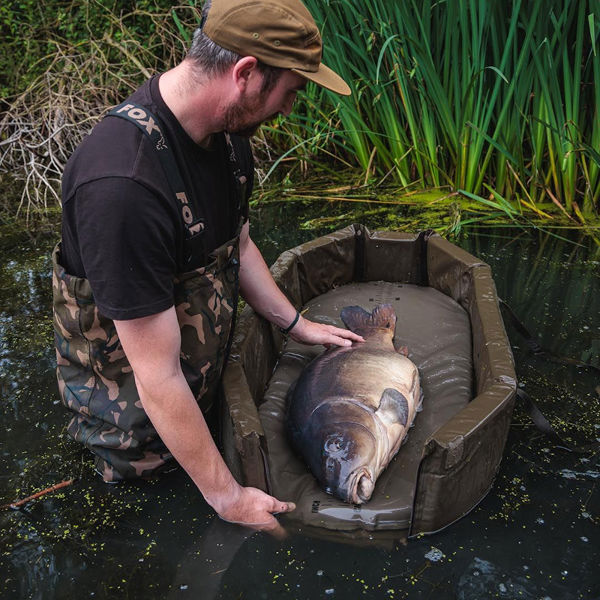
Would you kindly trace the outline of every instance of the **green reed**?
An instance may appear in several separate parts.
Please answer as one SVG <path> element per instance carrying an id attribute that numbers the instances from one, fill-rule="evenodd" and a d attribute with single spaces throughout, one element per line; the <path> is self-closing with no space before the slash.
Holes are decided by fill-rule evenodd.
<path id="1" fill-rule="evenodd" d="M 305 0 L 324 34 L 324 60 L 350 83 L 354 94 L 344 99 L 311 84 L 291 116 L 265 128 L 255 145 L 260 181 L 277 170 L 295 184 L 302 177 L 329 173 L 363 189 L 442 189 L 441 196 L 459 192 L 468 204 L 516 220 L 523 212 L 546 220 L 558 213 L 586 226 L 600 210 L 600 1 L 590 0 Z M 40 20 L 38 3 L 28 0 L 0 19 L 3 53 L 16 64 L 0 76 L 4 104 L 0 120 L 2 147 L 0 175 L 27 182 L 17 210 L 48 206 L 46 200 L 56 199 L 62 162 L 91 125 L 89 116 L 118 101 L 152 72 L 170 67 L 182 57 L 198 19 L 199 0 L 188 0 L 180 5 L 154 0 L 121 5 L 75 0 L 66 4 L 50 2 Z M 70 135 L 62 121 L 66 114 Z"/>
<path id="2" fill-rule="evenodd" d="M 299 143 L 293 154 L 306 162 L 326 162 L 324 153 L 362 170 L 361 183 L 395 180 L 400 186 L 449 187 L 511 216 L 526 212 L 548 217 L 550 212 L 559 210 L 584 222 L 600 209 L 600 124 L 597 106 L 600 99 L 600 3 L 595 0 L 415 0 L 362 2 L 358 0 L 305 0 L 321 27 L 325 43 L 324 60 L 350 83 L 354 94 L 344 99 L 310 85 L 295 117 L 265 133 L 272 144 L 289 143 L 289 135 Z M 325 95 L 335 108 L 329 115 L 320 108 Z M 334 125 L 333 131 L 322 128 L 323 121 Z"/>

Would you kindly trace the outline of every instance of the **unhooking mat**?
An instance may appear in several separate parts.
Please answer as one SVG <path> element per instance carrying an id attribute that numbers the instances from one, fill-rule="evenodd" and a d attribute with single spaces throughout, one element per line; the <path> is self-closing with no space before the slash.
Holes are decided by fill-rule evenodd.
<path id="1" fill-rule="evenodd" d="M 303 461 L 293 450 L 287 438 L 284 423 L 286 393 L 305 366 L 324 350 L 324 346 L 305 346 L 288 339 L 266 391 L 259 413 L 267 441 L 271 491 L 279 499 L 296 502 L 297 507 L 288 517 L 307 525 L 345 531 L 362 528 L 368 530 L 407 529 L 410 521 L 418 469 L 424 446 L 429 436 L 471 401 L 473 372 L 470 323 L 467 312 L 453 300 L 433 288 L 386 282 L 369 282 L 344 285 L 315 298 L 306 304 L 304 316 L 312 320 L 344 327 L 339 315 L 344 306 L 358 305 L 370 311 L 379 304 L 388 303 L 393 305 L 397 315 L 394 343 L 396 347 L 408 346 L 410 359 L 418 366 L 423 393 L 423 409 L 416 417 L 407 439 L 378 480 L 371 499 L 360 506 L 345 503 L 323 492 Z"/>

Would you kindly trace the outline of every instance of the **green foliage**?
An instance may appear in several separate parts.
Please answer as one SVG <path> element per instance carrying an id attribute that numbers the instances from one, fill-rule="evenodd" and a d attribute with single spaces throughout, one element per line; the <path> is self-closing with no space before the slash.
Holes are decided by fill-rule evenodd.
<path id="1" fill-rule="evenodd" d="M 106 110 L 128 95 L 153 73 L 166 70 L 181 60 L 188 46 L 179 33 L 193 31 L 200 19 L 193 2 L 176 6 L 163 0 L 150 0 L 119 2 L 115 0 L 61 0 L 45 3 L 24 0 L 0 4 L 0 89 L 2 94 L 0 118 L 0 177 L 4 194 L 0 214 L 24 216 L 27 223 L 36 222 L 59 202 L 60 181 L 65 163 L 79 143 Z M 20 190 L 20 199 L 11 193 L 15 189 Z"/>
<path id="2" fill-rule="evenodd" d="M 424 188 L 446 185 L 480 198 L 485 197 L 510 215 L 526 210 L 538 213 L 559 208 L 584 220 L 600 208 L 600 156 L 596 150 L 600 141 L 600 121 L 597 108 L 600 97 L 600 4 L 594 0 L 520 0 L 485 2 L 474 0 L 363 2 L 356 0 L 307 0 L 306 4 L 322 27 L 325 44 L 324 61 L 351 83 L 353 95 L 345 99 L 311 87 L 295 121 L 279 130 L 297 140 L 305 134 L 320 146 L 316 152 L 310 143 L 302 146 L 304 161 L 322 160 L 324 150 L 359 168 L 374 181 L 393 177 L 402 187 L 416 182 Z M 326 95 L 335 104 L 335 133 L 324 142 L 323 134 L 315 130 L 315 108 Z"/>
<path id="3" fill-rule="evenodd" d="M 263 138 L 255 144 L 263 179 L 276 171 L 290 183 L 318 170 L 319 175 L 347 170 L 358 184 L 372 188 L 394 184 L 396 190 L 443 189 L 513 221 L 524 213 L 547 219 L 558 215 L 588 226 L 600 212 L 600 2 L 596 0 L 404 0 L 400 2 L 345 0 L 304 0 L 324 34 L 324 61 L 346 79 L 354 90 L 351 97 L 340 97 L 310 83 L 291 117 L 263 128 Z M 200 18 L 193 0 L 175 6 L 165 0 L 55 0 L 43 3 L 31 0 L 8 0 L 0 4 L 0 93 L 11 114 L 37 102 L 34 122 L 44 122 L 45 138 L 58 142 L 51 129 L 58 116 L 51 111 L 60 103 L 63 116 L 74 112 L 68 101 L 79 90 L 78 114 L 97 114 L 123 97 L 152 73 L 166 69 L 181 59 Z M 0 130 L 0 139 L 6 140 L 12 133 L 12 116 Z M 36 139 L 27 148 L 42 145 Z M 59 176 L 53 170 L 50 185 Z M 32 131 L 24 119 L 22 128 Z"/>
<path id="4" fill-rule="evenodd" d="M 117 62 L 123 59 L 117 44 L 131 45 L 146 52 L 147 68 L 166 68 L 172 56 L 172 49 L 166 45 L 162 49 L 157 41 L 184 29 L 183 17 L 178 16 L 177 11 L 182 10 L 190 17 L 186 7 L 178 7 L 165 0 L 63 0 L 44 2 L 33 0 L 7 0 L 0 3 L 0 95 L 4 98 L 12 96 L 25 89 L 44 72 L 57 47 L 67 47 L 78 53 L 106 52 Z M 181 43 L 180 54 L 185 49 Z M 167 19 L 159 18 L 166 13 Z M 189 17 L 184 23 L 189 25 Z M 190 1 L 189 6 L 196 4 Z"/>

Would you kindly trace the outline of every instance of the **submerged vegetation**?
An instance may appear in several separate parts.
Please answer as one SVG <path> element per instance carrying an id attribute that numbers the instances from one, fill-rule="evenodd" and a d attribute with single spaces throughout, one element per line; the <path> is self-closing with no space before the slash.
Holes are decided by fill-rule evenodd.
<path id="1" fill-rule="evenodd" d="M 472 218 L 532 219 L 587 227 L 597 225 L 600 208 L 600 38 L 600 7 L 595 0 L 482 2 L 474 0 L 362 2 L 355 0 L 304 0 L 322 29 L 325 42 L 324 60 L 350 83 L 354 94 L 344 99 L 311 85 L 299 101 L 293 116 L 265 127 L 255 144 L 260 180 L 289 195 L 310 196 L 315 178 L 328 181 L 314 197 L 355 202 L 361 197 L 377 203 L 381 195 L 416 203 L 417 191 L 432 190 L 450 207 L 451 228 L 458 228 Z M 119 3 L 103 0 L 40 3 L 26 0 L 4 3 L 0 9 L 2 113 L 0 117 L 0 183 L 16 179 L 22 193 L 15 210 L 28 215 L 57 203 L 60 176 L 65 160 L 104 110 L 120 100 L 152 73 L 169 68 L 182 57 L 200 16 L 192 4 L 174 6 L 164 0 Z M 394 203 L 380 205 L 393 214 Z"/>

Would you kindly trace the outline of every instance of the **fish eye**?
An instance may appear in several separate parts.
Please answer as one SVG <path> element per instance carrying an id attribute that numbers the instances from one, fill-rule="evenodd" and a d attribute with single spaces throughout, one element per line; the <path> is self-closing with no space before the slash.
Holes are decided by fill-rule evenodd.
<path id="1" fill-rule="evenodd" d="M 325 451 L 330 454 L 334 454 L 338 453 L 343 450 L 345 446 L 345 442 L 343 438 L 339 435 L 333 435 L 328 438 L 325 442 L 324 447 Z"/>

